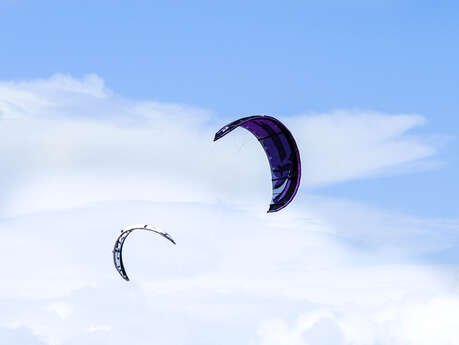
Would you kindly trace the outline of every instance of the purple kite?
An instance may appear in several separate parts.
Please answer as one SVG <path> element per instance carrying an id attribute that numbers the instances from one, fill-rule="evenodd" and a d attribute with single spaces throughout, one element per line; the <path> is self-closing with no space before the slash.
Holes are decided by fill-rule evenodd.
<path id="1" fill-rule="evenodd" d="M 230 123 L 219 130 L 215 135 L 214 141 L 218 140 L 236 128 L 240 126 L 248 130 L 256 137 L 263 147 L 268 158 L 271 170 L 273 193 L 272 200 L 268 212 L 276 212 L 287 206 L 293 199 L 296 194 L 300 184 L 301 174 L 301 165 L 299 151 L 295 141 L 289 130 L 278 120 L 269 116 L 256 115 L 242 118 Z"/>

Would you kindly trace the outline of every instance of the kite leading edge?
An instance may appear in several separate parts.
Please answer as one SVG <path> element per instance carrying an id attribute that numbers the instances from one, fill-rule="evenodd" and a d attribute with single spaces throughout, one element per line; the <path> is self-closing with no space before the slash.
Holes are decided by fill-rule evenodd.
<path id="1" fill-rule="evenodd" d="M 263 147 L 268 159 L 270 166 L 272 178 L 272 187 L 273 191 L 271 203 L 268 212 L 276 212 L 284 208 L 292 201 L 296 194 L 300 184 L 301 174 L 301 164 L 299 151 L 293 136 L 284 124 L 275 118 L 270 116 L 257 115 L 242 118 L 230 123 L 222 128 L 215 134 L 214 141 L 218 140 L 238 127 L 243 127 L 252 133 L 258 140 Z"/>
<path id="2" fill-rule="evenodd" d="M 147 224 L 148 225 L 136 225 L 130 226 L 122 230 L 120 234 L 115 241 L 113 252 L 113 258 L 115 267 L 120 275 L 127 281 L 130 281 L 125 270 L 122 257 L 122 251 L 124 243 L 127 237 L 132 231 L 137 230 L 142 230 L 151 231 L 156 233 L 169 240 L 174 244 L 176 244 L 175 242 L 169 234 L 155 227 L 151 226 Z"/>

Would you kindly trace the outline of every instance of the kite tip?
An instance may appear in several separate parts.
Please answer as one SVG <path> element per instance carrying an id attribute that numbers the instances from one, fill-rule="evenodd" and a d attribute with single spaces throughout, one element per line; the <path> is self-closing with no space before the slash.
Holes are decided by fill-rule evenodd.
<path id="1" fill-rule="evenodd" d="M 275 204 L 271 204 L 267 212 L 268 213 L 273 213 L 278 211 L 282 208 L 277 207 L 277 205 Z"/>

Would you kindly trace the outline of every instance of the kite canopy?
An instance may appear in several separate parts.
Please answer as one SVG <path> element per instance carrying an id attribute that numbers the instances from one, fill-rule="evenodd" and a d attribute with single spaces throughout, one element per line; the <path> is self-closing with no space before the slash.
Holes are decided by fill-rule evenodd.
<path id="1" fill-rule="evenodd" d="M 170 235 L 163 231 L 159 229 L 149 225 L 134 225 L 126 228 L 122 230 L 120 234 L 115 241 L 113 252 L 113 258 L 115 266 L 120 275 L 127 281 L 129 281 L 128 277 L 125 270 L 122 258 L 122 251 L 124 243 L 127 237 L 132 231 L 137 230 L 143 230 L 155 232 L 164 237 L 170 241 L 175 245 L 175 242 Z"/>
<path id="2" fill-rule="evenodd" d="M 256 137 L 263 147 L 268 158 L 271 170 L 273 194 L 271 203 L 268 212 L 276 212 L 287 206 L 293 199 L 297 191 L 300 184 L 301 174 L 301 165 L 299 151 L 295 141 L 289 130 L 277 119 L 269 116 L 255 115 L 256 116 L 245 117 L 230 123 L 219 130 L 215 135 L 214 141 L 218 140 L 230 132 L 239 127 L 243 127 L 252 133 Z"/>

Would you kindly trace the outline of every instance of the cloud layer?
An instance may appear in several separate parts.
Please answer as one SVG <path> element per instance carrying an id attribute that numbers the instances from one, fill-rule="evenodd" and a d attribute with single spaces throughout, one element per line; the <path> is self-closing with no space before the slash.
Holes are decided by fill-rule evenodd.
<path id="1" fill-rule="evenodd" d="M 91 75 L 79 80 L 60 74 L 49 79 L 24 82 L 0 82 L 0 134 L 2 138 L 0 165 L 8 167 L 1 185 L 3 191 L 0 207 L 4 215 L 85 205 L 89 202 L 115 200 L 175 201 L 220 202 L 244 200 L 251 204 L 255 200 L 266 203 L 270 198 L 270 177 L 264 153 L 250 133 L 243 130 L 236 131 L 219 142 L 212 143 L 213 134 L 226 122 L 206 111 L 185 106 L 124 99 L 106 88 L 99 77 Z M 420 115 L 391 115 L 360 111 L 338 111 L 328 114 L 280 117 L 292 130 L 302 154 L 303 171 L 302 186 L 312 187 L 417 167 L 425 167 L 436 151 L 429 137 L 410 135 L 409 131 L 423 124 L 425 120 Z"/>
<path id="2" fill-rule="evenodd" d="M 270 178 L 265 155 L 250 133 L 240 130 L 213 144 L 213 133 L 231 119 L 223 120 L 206 111 L 185 106 L 125 99 L 106 88 L 97 75 L 80 79 L 59 75 L 45 80 L 0 83 L 0 164 L 6 168 L 1 181 L 0 217 L 0 252 L 4 278 L 0 291 L 0 341 L 13 345 L 142 344 L 359 345 L 447 345 L 458 342 L 459 299 L 457 269 L 452 265 L 441 265 L 431 258 L 456 246 L 458 222 L 402 215 L 350 202 L 302 194 L 280 214 L 265 214 L 270 198 Z M 426 121 L 419 115 L 394 115 L 357 111 L 341 111 L 328 114 L 302 115 L 280 118 L 292 129 L 301 150 L 304 169 L 303 188 L 423 168 L 435 158 L 436 147 L 428 137 L 408 134 Z M 122 227 L 143 222 L 162 227 L 176 239 L 177 247 L 152 233 L 135 233 L 126 242 L 124 257 L 131 283 L 124 282 L 114 270 L 111 253 L 113 242 Z"/>
<path id="3" fill-rule="evenodd" d="M 385 247 L 395 245 L 382 234 L 385 227 L 404 224 L 406 220 L 393 216 L 391 223 L 372 228 L 372 237 L 379 237 L 378 245 L 353 247 L 336 234 L 345 230 L 326 222 L 334 215 L 321 206 L 308 211 L 304 204 L 296 205 L 279 223 L 263 212 L 239 211 L 219 206 L 177 203 L 123 202 L 107 202 L 91 207 L 18 217 L 2 222 L 2 256 L 10 263 L 2 269 L 6 279 L 0 289 L 2 313 L 0 324 L 13 329 L 27 328 L 45 344 L 122 344 L 126 342 L 182 344 L 240 343 L 255 344 L 327 344 L 331 332 L 338 345 L 435 344 L 446 345 L 456 338 L 458 305 L 457 271 L 452 267 L 412 262 L 417 255 L 442 248 L 443 242 L 435 239 L 429 248 L 409 248 L 420 233 L 429 233 L 418 221 L 417 232 L 408 233 L 397 244 L 398 252 L 409 247 L 408 255 L 395 257 L 386 255 Z M 124 255 L 125 266 L 132 281 L 125 283 L 114 269 L 111 256 L 112 245 L 120 227 L 141 220 L 152 220 L 175 237 L 177 246 L 153 234 L 137 232 L 127 240 Z M 355 233 L 347 231 L 347 238 L 357 238 L 366 226 L 361 225 L 353 204 L 340 206 L 354 221 Z M 438 232 L 447 232 L 440 223 L 435 226 Z M 419 329 L 417 323 L 425 325 Z"/>

